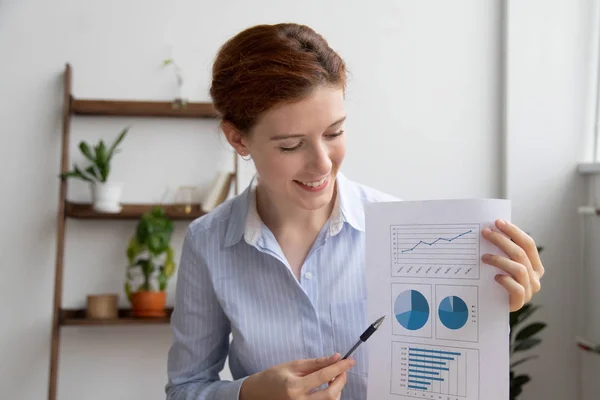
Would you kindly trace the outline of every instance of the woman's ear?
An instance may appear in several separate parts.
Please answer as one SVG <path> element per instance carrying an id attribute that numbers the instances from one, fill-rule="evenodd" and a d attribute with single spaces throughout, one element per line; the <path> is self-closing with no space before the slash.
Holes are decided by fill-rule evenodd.
<path id="1" fill-rule="evenodd" d="M 224 120 L 221 124 L 221 128 L 223 131 L 225 136 L 230 144 L 234 149 L 240 156 L 245 156 L 249 154 L 249 150 L 246 145 L 246 139 L 244 135 L 236 128 L 230 123 Z"/>

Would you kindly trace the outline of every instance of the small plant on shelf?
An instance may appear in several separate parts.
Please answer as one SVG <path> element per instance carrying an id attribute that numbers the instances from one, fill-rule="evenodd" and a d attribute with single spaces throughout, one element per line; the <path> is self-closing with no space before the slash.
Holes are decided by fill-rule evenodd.
<path id="1" fill-rule="evenodd" d="M 163 208 L 155 205 L 152 210 L 143 214 L 137 224 L 135 233 L 130 239 L 126 252 L 129 264 L 126 273 L 125 292 L 132 306 L 132 315 L 143 317 L 160 317 L 165 315 L 166 291 L 168 281 L 175 271 L 174 251 L 170 244 L 173 230 L 173 222 L 167 217 Z"/>
<path id="2" fill-rule="evenodd" d="M 73 165 L 73 169 L 60 174 L 61 179 L 74 178 L 82 180 L 90 184 L 94 210 L 101 212 L 113 213 L 121 211 L 120 200 L 122 189 L 122 184 L 109 180 L 111 169 L 111 162 L 113 158 L 119 151 L 118 147 L 125 137 L 130 128 L 126 127 L 121 132 L 109 148 L 102 139 L 94 146 L 92 146 L 83 140 L 79 144 L 79 148 L 83 156 L 92 164 L 86 167 L 80 167 L 76 164 Z"/>
<path id="3" fill-rule="evenodd" d="M 179 93 L 179 96 L 175 98 L 172 102 L 173 108 L 186 108 L 188 104 L 188 99 L 184 96 L 183 89 L 184 81 L 183 72 L 181 68 L 174 58 L 170 57 L 163 60 L 163 67 L 171 66 L 174 68 L 174 72 L 176 77 L 177 85 Z"/>

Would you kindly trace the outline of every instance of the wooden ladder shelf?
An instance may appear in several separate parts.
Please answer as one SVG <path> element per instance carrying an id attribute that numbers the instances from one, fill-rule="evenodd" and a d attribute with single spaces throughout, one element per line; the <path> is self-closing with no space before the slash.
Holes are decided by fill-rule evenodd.
<path id="1" fill-rule="evenodd" d="M 56 400 L 57 393 L 60 333 L 63 326 L 81 326 L 147 324 L 169 324 L 172 308 L 167 309 L 167 316 L 159 318 L 138 318 L 131 316 L 129 309 L 120 309 L 117 319 L 103 320 L 87 319 L 85 309 L 62 309 L 62 302 L 66 222 L 66 218 L 120 220 L 136 220 L 145 212 L 157 204 L 124 204 L 121 212 L 115 214 L 98 212 L 93 209 L 91 204 L 67 201 L 67 179 L 60 179 L 57 219 L 57 231 L 52 328 L 51 329 L 51 348 L 50 355 L 48 400 Z M 106 100 L 94 99 L 76 99 L 72 94 L 72 67 L 67 62 L 64 73 L 64 92 L 62 122 L 61 172 L 66 172 L 69 168 L 70 121 L 73 115 L 186 118 L 217 118 L 217 114 L 211 103 L 189 103 L 184 107 L 177 107 L 174 102 Z M 160 204 L 165 210 L 168 216 L 175 220 L 192 220 L 204 214 L 199 204 L 188 206 L 181 204 Z M 238 167 L 237 156 L 234 152 L 234 181 L 235 194 L 238 194 Z"/>

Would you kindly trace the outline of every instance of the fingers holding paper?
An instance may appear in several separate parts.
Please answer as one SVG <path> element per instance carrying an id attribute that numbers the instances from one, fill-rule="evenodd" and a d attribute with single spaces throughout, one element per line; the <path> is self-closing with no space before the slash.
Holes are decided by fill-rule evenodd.
<path id="1" fill-rule="evenodd" d="M 482 261 L 490 265 L 497 267 L 508 274 L 500 274 L 496 276 L 496 281 L 503 286 L 510 296 L 510 311 L 515 311 L 531 300 L 532 296 L 541 290 L 540 278 L 544 275 L 544 270 L 535 241 L 527 234 L 512 223 L 502 220 L 497 220 L 495 224 L 500 232 L 487 228 L 483 229 L 482 235 L 506 254 L 506 256 L 487 254 L 482 255 Z"/>

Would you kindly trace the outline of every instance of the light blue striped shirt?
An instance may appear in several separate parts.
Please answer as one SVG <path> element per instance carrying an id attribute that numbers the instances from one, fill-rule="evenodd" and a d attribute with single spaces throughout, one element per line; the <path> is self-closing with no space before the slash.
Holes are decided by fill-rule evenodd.
<path id="1" fill-rule="evenodd" d="M 186 232 L 178 272 L 175 306 L 171 321 L 174 341 L 168 355 L 168 382 L 166 386 L 167 400 L 237 400 L 243 378 L 275 365 L 298 359 L 328 356 L 336 352 L 343 354 L 348 351 L 371 322 L 366 320 L 366 305 L 364 207 L 366 202 L 398 200 L 389 195 L 352 181 L 338 172 L 338 194 L 332 214 L 318 236 L 302 267 L 300 280 L 296 279 L 272 232 L 262 223 L 256 211 L 254 185 L 249 185 L 244 192 L 191 223 Z M 364 400 L 366 396 L 367 372 L 367 345 L 363 344 L 352 356 L 357 362 L 351 371 L 341 396 L 342 400 Z M 220 380 L 219 374 L 228 355 L 233 381 Z"/>

